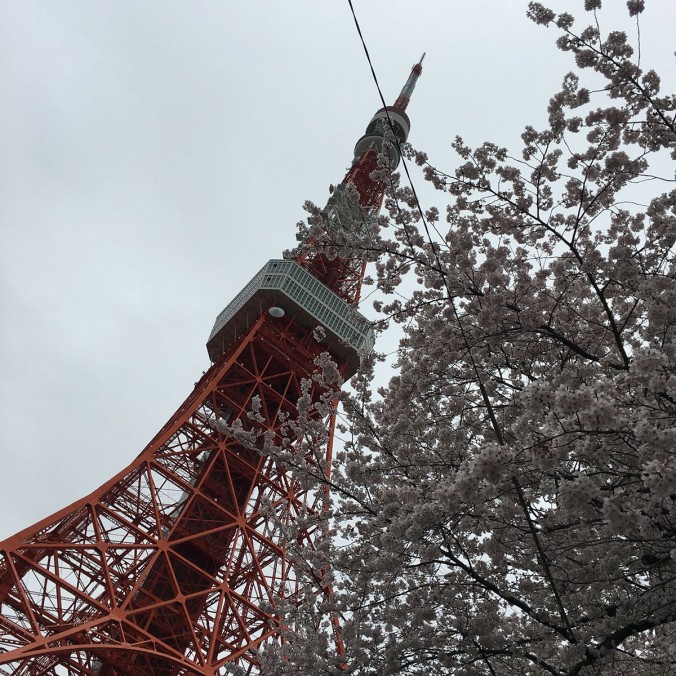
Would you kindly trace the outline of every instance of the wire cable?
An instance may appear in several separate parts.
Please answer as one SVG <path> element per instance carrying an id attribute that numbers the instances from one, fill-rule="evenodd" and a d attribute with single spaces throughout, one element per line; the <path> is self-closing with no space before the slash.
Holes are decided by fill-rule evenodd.
<path id="1" fill-rule="evenodd" d="M 371 73 L 390 126 L 390 129 L 394 132 L 394 126 L 387 110 L 387 104 L 381 89 L 372 61 L 369 51 L 353 6 L 352 0 L 348 0 L 349 5 L 357 31 L 369 65 Z M 401 158 L 402 163 L 408 182 L 413 194 L 417 209 L 425 227 L 428 232 L 428 225 L 410 174 L 405 157 L 404 158 L 399 140 L 394 133 L 394 140 Z M 440 268 L 440 273 L 444 274 Z"/>
<path id="2" fill-rule="evenodd" d="M 448 283 L 447 275 L 442 266 L 439 258 L 437 249 L 432 240 L 428 224 L 410 175 L 406 161 L 401 151 L 400 143 L 395 134 L 394 138 L 402 160 L 402 164 L 410 186 L 421 221 L 424 227 L 427 239 L 434 257 L 438 272 L 441 276 L 452 311 L 460 332 L 464 346 L 467 352 L 468 360 L 477 380 L 478 386 L 491 423 L 493 431 L 500 445 L 505 445 L 504 436 L 496 417 L 494 409 L 484 382 L 473 354 L 470 343 L 461 320 Z M 353 6 L 352 0 L 347 0 L 377 89 L 388 119 L 391 129 L 394 130 L 387 108 L 367 46 Z"/>

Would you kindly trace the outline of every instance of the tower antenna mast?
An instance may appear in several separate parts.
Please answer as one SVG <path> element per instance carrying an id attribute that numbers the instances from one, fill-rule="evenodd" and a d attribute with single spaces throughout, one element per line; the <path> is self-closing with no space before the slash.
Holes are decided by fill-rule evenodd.
<path id="1" fill-rule="evenodd" d="M 394 104 L 394 108 L 400 111 L 405 111 L 409 103 L 418 79 L 422 72 L 422 63 L 426 54 L 423 53 L 418 63 L 413 66 L 410 74 L 399 95 Z"/>

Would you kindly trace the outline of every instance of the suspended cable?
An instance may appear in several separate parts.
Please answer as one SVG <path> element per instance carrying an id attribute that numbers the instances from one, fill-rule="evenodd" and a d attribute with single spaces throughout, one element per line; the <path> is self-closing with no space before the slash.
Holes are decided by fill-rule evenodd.
<path id="1" fill-rule="evenodd" d="M 441 276 L 450 306 L 459 329 L 471 368 L 475 375 L 479 389 L 491 423 L 491 427 L 498 441 L 502 445 L 506 442 L 496 417 L 494 409 L 473 354 L 469 341 L 462 323 L 448 283 L 447 276 L 441 264 L 436 247 L 431 237 L 427 220 L 423 211 L 405 159 L 401 151 L 400 143 L 395 134 L 394 140 L 400 153 L 403 167 L 422 223 L 436 264 L 437 270 Z M 353 5 L 352 0 L 347 0 L 377 89 L 377 90 L 386 113 L 390 129 L 394 129 L 380 85 Z M 401 212 L 398 202 L 397 207 Z"/>

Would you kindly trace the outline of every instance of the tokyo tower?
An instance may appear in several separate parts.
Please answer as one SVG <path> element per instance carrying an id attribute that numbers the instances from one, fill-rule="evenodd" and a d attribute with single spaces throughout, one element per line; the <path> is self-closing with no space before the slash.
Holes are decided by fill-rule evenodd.
<path id="1" fill-rule="evenodd" d="M 284 525 L 294 521 L 300 512 L 321 512 L 325 493 L 306 491 L 284 464 L 260 450 L 260 440 L 299 452 L 303 461 L 330 468 L 333 418 L 314 403 L 335 400 L 335 391 L 312 376 L 328 352 L 345 382 L 358 370 L 361 355 L 373 347 L 374 335 L 368 321 L 356 311 L 365 265 L 363 258 L 328 254 L 324 244 L 372 223 L 383 201 L 386 174 L 400 163 L 398 144 L 405 142 L 411 125 L 405 111 L 422 68 L 422 59 L 414 67 L 394 105 L 377 110 L 355 147 L 354 161 L 322 213 L 322 226 L 314 226 L 293 255 L 267 263 L 217 317 L 206 347 L 212 364 L 168 422 L 129 466 L 86 497 L 0 543 L 0 674 L 154 675 L 225 674 L 229 665 L 237 665 L 250 675 L 259 673 L 258 648 L 280 632 L 275 606 L 281 598 L 292 602 L 301 590 L 300 578 L 284 545 Z M 302 431 L 288 422 L 296 419 L 301 396 L 311 419 L 326 426 L 327 442 L 319 459 L 304 456 Z M 299 539 L 311 545 L 314 534 L 311 526 L 301 529 Z M 384 141 L 388 128 L 399 142 Z"/>

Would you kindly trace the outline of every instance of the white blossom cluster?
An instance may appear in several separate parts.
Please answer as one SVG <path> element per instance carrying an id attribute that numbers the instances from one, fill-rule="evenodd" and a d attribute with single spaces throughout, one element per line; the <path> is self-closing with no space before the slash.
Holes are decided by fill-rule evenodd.
<path id="1" fill-rule="evenodd" d="M 461 160 L 456 170 L 444 173 L 430 164 L 427 154 L 406 148 L 407 159 L 417 162 L 448 204 L 444 207 L 419 211 L 414 194 L 394 177 L 387 203 L 388 225 L 367 242 L 349 239 L 335 246 L 378 253 L 375 282 L 386 298 L 377 307 L 384 321 L 400 321 L 404 331 L 396 376 L 378 393 L 372 392 L 373 358 L 353 380 L 354 393 L 344 400 L 349 434 L 330 474 L 317 479 L 330 487 L 332 500 L 319 550 L 332 591 L 288 609 L 288 625 L 294 627 L 285 643 L 266 653 L 268 673 L 391 675 L 651 675 L 676 673 L 676 269 L 676 198 L 672 170 L 649 182 L 676 152 L 675 97 L 661 92 L 658 74 L 639 65 L 636 38 L 601 26 L 601 0 L 585 0 L 590 26 L 578 30 L 573 16 L 530 2 L 529 18 L 558 32 L 558 47 L 571 55 L 574 67 L 550 102 L 547 128 L 526 127 L 519 157 L 489 142 L 473 150 L 458 137 L 453 144 Z M 637 22 L 646 2 L 629 0 L 626 13 Z M 408 269 L 419 282 L 412 294 L 401 284 Z M 326 381 L 333 385 L 335 374 L 322 363 Z"/>

